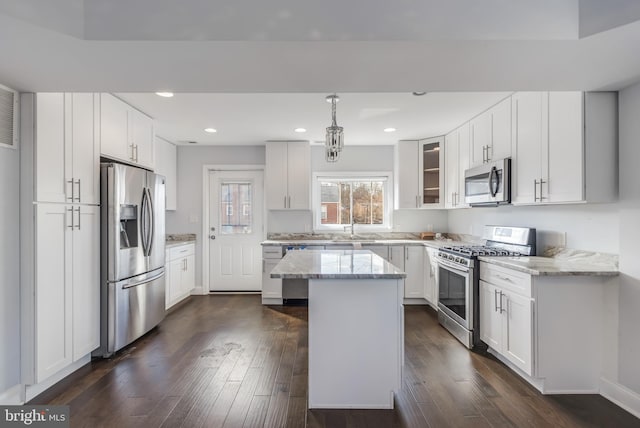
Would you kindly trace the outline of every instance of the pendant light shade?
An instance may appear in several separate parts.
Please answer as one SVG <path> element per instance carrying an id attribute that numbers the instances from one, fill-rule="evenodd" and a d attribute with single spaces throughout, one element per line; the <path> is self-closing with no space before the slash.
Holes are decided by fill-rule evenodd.
<path id="1" fill-rule="evenodd" d="M 339 100 L 339 97 L 335 94 L 326 97 L 326 101 L 331 103 L 332 107 L 332 125 L 326 128 L 326 138 L 325 142 L 326 154 L 326 162 L 336 162 L 343 147 L 344 143 L 344 135 L 343 128 L 337 125 L 336 120 L 336 104 Z"/>

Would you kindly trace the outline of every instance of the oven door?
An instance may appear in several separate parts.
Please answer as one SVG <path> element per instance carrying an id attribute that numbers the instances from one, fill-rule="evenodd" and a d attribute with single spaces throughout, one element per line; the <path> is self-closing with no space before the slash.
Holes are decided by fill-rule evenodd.
<path id="1" fill-rule="evenodd" d="M 438 260 L 439 277 L 438 278 L 438 294 L 439 298 L 438 307 L 458 323 L 468 330 L 473 330 L 473 318 L 472 314 L 473 304 L 471 293 L 472 281 L 472 269 L 454 265 L 446 261 Z"/>

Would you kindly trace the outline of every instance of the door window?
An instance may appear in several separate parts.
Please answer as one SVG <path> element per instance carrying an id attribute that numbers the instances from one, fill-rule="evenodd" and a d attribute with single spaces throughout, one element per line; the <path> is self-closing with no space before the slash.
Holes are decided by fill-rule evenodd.
<path id="1" fill-rule="evenodd" d="M 233 181 L 235 182 L 224 182 L 220 183 L 220 221 L 219 234 L 251 234 L 253 222 L 253 192 L 251 181 L 241 182 Z"/>

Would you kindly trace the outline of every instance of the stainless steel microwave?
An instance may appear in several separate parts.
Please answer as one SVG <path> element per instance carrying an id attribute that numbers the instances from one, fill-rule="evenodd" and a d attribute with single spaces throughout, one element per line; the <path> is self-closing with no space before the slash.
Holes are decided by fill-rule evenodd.
<path id="1" fill-rule="evenodd" d="M 500 160 L 484 164 L 480 166 L 469 169 L 465 171 L 465 202 L 472 206 L 496 206 L 502 204 L 509 204 L 511 201 L 511 167 L 511 158 L 506 158 Z"/>

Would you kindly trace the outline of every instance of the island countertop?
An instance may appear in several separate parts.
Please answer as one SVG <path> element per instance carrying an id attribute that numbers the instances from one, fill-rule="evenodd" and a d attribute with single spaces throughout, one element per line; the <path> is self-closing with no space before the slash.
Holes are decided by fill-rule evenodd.
<path id="1" fill-rule="evenodd" d="M 295 279 L 401 279 L 406 277 L 406 273 L 391 264 L 376 254 L 368 250 L 302 250 L 302 251 L 289 251 L 280 262 L 275 266 L 270 275 L 272 278 Z"/>

